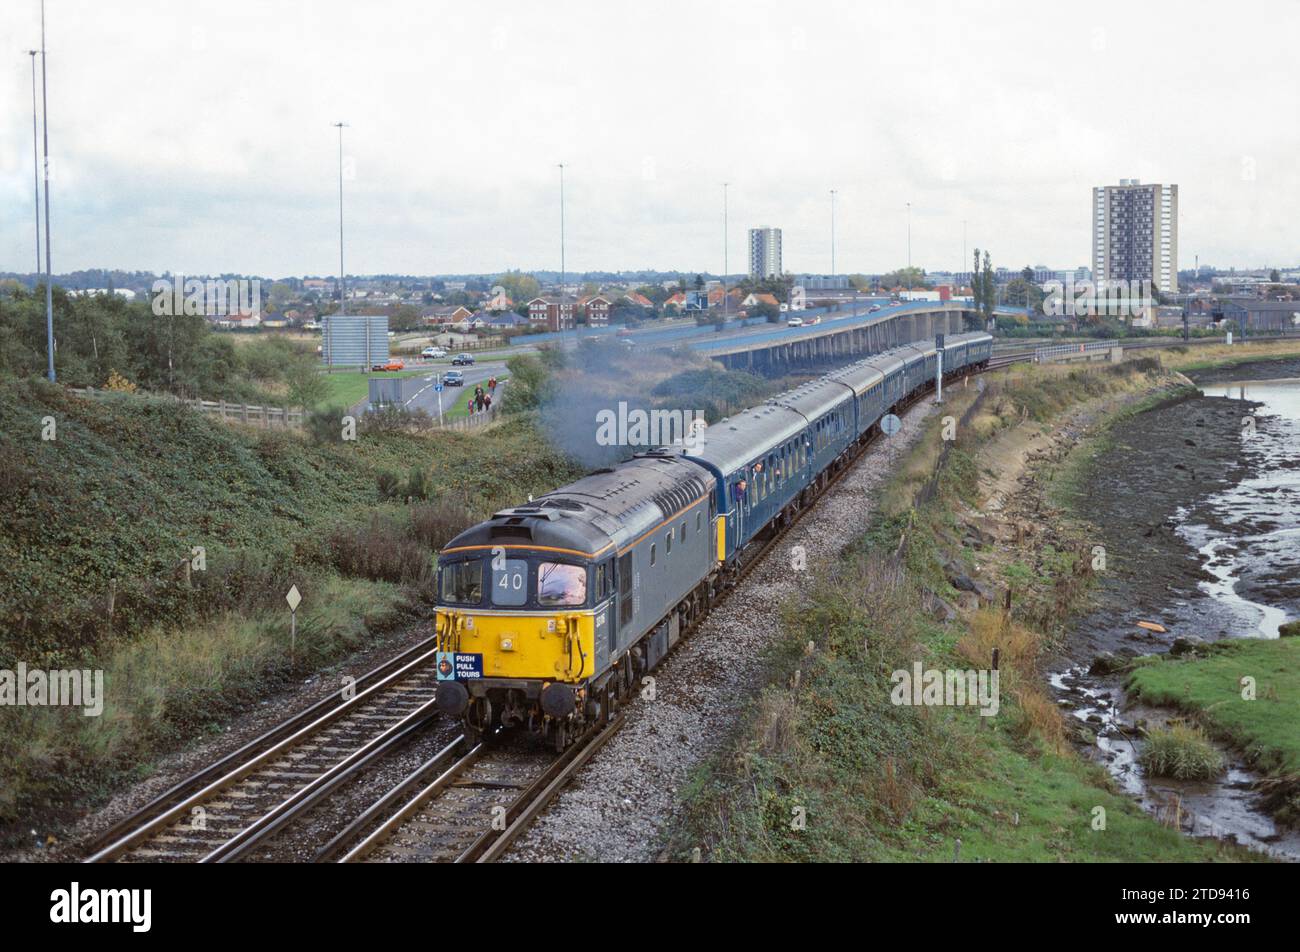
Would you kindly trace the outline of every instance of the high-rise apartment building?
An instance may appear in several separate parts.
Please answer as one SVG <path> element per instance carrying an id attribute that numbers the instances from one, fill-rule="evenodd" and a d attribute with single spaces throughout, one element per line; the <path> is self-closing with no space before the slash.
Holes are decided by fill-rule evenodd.
<path id="1" fill-rule="evenodd" d="M 1119 185 L 1093 188 L 1093 279 L 1101 286 L 1102 281 L 1149 281 L 1161 292 L 1172 293 L 1178 290 L 1177 238 L 1178 220 L 1178 185 L 1142 184 L 1137 179 L 1122 179 Z"/>
<path id="2" fill-rule="evenodd" d="M 775 277 L 779 277 L 783 274 L 782 259 L 782 233 L 780 228 L 763 227 L 749 229 L 749 277 L 760 280 Z"/>

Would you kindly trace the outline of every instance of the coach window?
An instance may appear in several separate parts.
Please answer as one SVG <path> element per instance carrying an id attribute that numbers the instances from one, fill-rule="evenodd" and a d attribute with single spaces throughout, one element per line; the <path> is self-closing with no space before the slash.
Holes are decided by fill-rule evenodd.
<path id="1" fill-rule="evenodd" d="M 674 532 L 670 528 L 665 537 L 665 553 L 666 555 L 671 553 Z"/>
<path id="2" fill-rule="evenodd" d="M 656 557 L 657 553 L 655 544 L 652 543 L 650 549 L 650 565 L 653 566 L 656 564 Z"/>
<path id="3" fill-rule="evenodd" d="M 679 542 L 685 543 L 687 531 L 687 521 L 683 520 L 679 528 Z"/>
<path id="4" fill-rule="evenodd" d="M 696 519 L 696 532 L 699 533 L 702 529 L 702 513 L 697 510 Z"/>

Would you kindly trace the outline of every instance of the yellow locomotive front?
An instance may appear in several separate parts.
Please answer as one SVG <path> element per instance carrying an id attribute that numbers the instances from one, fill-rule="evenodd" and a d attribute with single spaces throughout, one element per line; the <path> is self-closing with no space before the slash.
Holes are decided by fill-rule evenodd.
<path id="1" fill-rule="evenodd" d="M 438 704 L 445 713 L 463 717 L 467 732 L 476 738 L 498 727 L 525 725 L 534 732 L 549 734 L 560 743 L 587 714 L 587 683 L 597 672 L 598 639 L 611 620 L 608 604 L 612 591 L 609 576 L 612 545 L 593 546 L 588 532 L 575 532 L 542 510 L 516 509 L 464 532 L 440 552 L 436 611 Z"/>

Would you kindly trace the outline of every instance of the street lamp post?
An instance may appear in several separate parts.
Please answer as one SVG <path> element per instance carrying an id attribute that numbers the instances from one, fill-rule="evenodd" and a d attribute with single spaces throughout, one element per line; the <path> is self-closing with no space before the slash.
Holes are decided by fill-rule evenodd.
<path id="1" fill-rule="evenodd" d="M 560 243 L 561 263 L 557 312 L 557 332 L 561 335 L 560 342 L 561 349 L 563 349 L 564 315 L 564 309 L 566 294 L 565 227 L 565 210 L 564 163 L 560 162 L 557 166 L 559 170 L 560 188 Z"/>
<path id="2" fill-rule="evenodd" d="M 911 202 L 906 203 L 907 213 L 907 265 L 909 285 L 908 288 L 908 301 L 911 302 L 912 298 L 912 236 L 911 213 Z"/>
<path id="3" fill-rule="evenodd" d="M 724 324 L 727 319 L 729 307 L 728 278 L 729 269 L 728 246 L 728 191 L 729 183 L 723 182 L 724 239 L 724 266 L 722 278 L 723 302 L 723 312 Z"/>
<path id="4" fill-rule="evenodd" d="M 33 118 L 33 161 L 34 203 L 35 224 L 36 268 L 35 275 L 38 280 L 41 272 L 41 235 L 40 212 L 40 171 L 37 96 L 36 60 L 39 50 L 29 50 L 28 53 L 31 58 L 32 88 Z"/>
<path id="5" fill-rule="evenodd" d="M 831 242 L 830 246 L 831 254 L 831 271 L 832 285 L 834 285 L 834 279 L 836 275 L 835 248 L 835 207 L 836 189 L 830 189 L 831 215 Z"/>
<path id="6" fill-rule="evenodd" d="M 41 72 L 44 154 L 44 201 L 46 268 L 46 309 L 48 365 L 48 377 L 51 382 L 56 382 L 56 374 L 54 362 L 54 346 L 52 295 L 52 270 L 50 226 L 49 167 L 48 104 L 46 69 L 47 58 L 45 40 L 45 4 L 42 0 L 41 13 L 41 51 L 42 67 Z"/>

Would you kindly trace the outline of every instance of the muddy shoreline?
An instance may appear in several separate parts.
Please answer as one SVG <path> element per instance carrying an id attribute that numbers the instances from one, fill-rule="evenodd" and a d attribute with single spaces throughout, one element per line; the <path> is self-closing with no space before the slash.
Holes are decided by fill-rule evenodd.
<path id="1" fill-rule="evenodd" d="M 1179 824 L 1187 833 L 1232 839 L 1284 859 L 1300 859 L 1300 832 L 1277 829 L 1252 788 L 1258 777 L 1249 770 L 1240 752 L 1228 750 L 1229 770 L 1219 781 L 1192 784 L 1146 778 L 1136 765 L 1142 726 L 1159 724 L 1177 713 L 1130 705 L 1123 689 L 1122 665 L 1134 656 L 1194 650 L 1195 642 L 1256 635 L 1230 606 L 1201 587 L 1217 580 L 1206 568 L 1205 556 L 1189 538 L 1188 526 L 1230 538 L 1244 532 L 1236 517 L 1222 511 L 1222 493 L 1256 474 L 1260 463 L 1242 438 L 1242 420 L 1262 406 L 1256 401 L 1201 395 L 1156 408 L 1117 423 L 1084 480 L 1085 496 L 1078 513 L 1098 535 L 1108 560 L 1086 609 L 1070 621 L 1058 657 L 1049 665 L 1060 706 L 1072 718 L 1073 734 L 1085 754 L 1105 766 L 1121 787 L 1161 820 Z M 1275 572 L 1242 573 L 1235 583 L 1239 595 L 1283 609 L 1291 618 L 1300 613 L 1300 579 L 1279 579 Z M 1192 375 L 1197 385 L 1300 377 L 1300 359 L 1238 365 Z M 1139 628 L 1137 622 L 1155 623 L 1166 631 Z"/>
<path id="2" fill-rule="evenodd" d="M 1076 663 L 1089 661 L 1106 650 L 1124 658 L 1166 651 L 1176 638 L 1190 635 L 1209 641 L 1229 636 L 1232 618 L 1199 589 L 1199 583 L 1212 581 L 1196 550 L 1176 532 L 1180 512 L 1213 527 L 1223 527 L 1220 517 L 1205 504 L 1215 492 L 1240 480 L 1247 472 L 1240 436 L 1241 416 L 1257 405 L 1235 400 L 1196 396 L 1137 415 L 1116 425 L 1111 432 L 1111 446 L 1095 463 L 1087 477 L 1081 514 L 1100 534 L 1099 544 L 1105 547 L 1107 568 L 1100 574 L 1092 609 L 1072 621 L 1064 643 L 1065 658 Z M 1154 622 L 1168 629 L 1164 634 L 1137 628 L 1138 621 Z"/>

